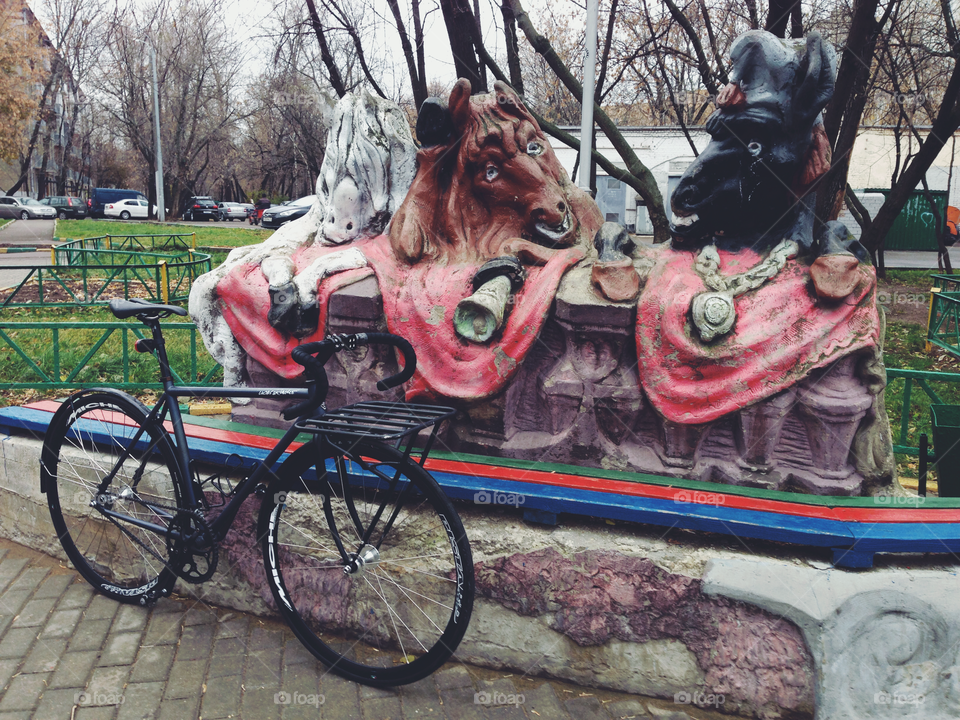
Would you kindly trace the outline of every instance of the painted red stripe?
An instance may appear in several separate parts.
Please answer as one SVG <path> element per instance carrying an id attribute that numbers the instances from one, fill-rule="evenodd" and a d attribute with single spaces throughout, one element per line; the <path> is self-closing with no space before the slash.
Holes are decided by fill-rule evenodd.
<path id="1" fill-rule="evenodd" d="M 863 507 L 834 507 L 730 494 L 713 490 L 698 490 L 561 473 L 433 458 L 428 458 L 426 465 L 428 470 L 481 478 L 494 477 L 498 479 L 589 491 L 718 506 L 803 517 L 862 523 L 960 523 L 960 508 L 914 508 L 891 506 Z M 268 450 L 276 445 L 275 439 L 257 435 L 184 423 L 188 437 L 211 440 Z M 53 412 L 60 406 L 56 401 L 37 401 L 24 407 Z M 299 447 L 300 443 L 293 443 L 290 452 Z"/>
<path id="2" fill-rule="evenodd" d="M 259 449 L 270 450 L 276 445 L 277 439 L 258 435 L 192 424 L 185 421 L 184 426 L 187 437 L 221 442 Z M 28 404 L 24 406 L 30 409 L 54 412 L 59 408 L 60 402 L 45 400 Z M 302 443 L 292 442 L 287 452 L 294 452 Z M 165 423 L 166 429 L 172 432 L 172 425 L 169 421 Z"/>
<path id="3" fill-rule="evenodd" d="M 495 477 L 499 479 L 631 496 L 680 501 L 804 517 L 868 523 L 928 522 L 933 523 L 960 523 L 960 508 L 920 509 L 893 506 L 857 508 L 845 507 L 833 507 L 737 495 L 714 491 L 685 489 L 680 487 L 655 485 L 639 482 L 623 481 L 525 469 L 428 458 L 426 467 L 431 470 L 478 477 Z"/>

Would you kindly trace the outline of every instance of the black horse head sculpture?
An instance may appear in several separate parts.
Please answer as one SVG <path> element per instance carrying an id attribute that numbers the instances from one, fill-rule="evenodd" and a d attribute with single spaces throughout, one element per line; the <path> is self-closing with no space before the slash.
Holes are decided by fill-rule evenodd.
<path id="1" fill-rule="evenodd" d="M 836 71 L 835 51 L 814 32 L 803 41 L 784 40 L 764 31 L 749 31 L 738 38 L 731 49 L 733 68 L 730 82 L 717 97 L 718 108 L 705 124 L 712 141 L 684 173 L 671 199 L 673 214 L 671 226 L 675 246 L 698 245 L 718 237 L 730 245 L 769 245 L 789 237 L 808 250 L 814 245 L 811 200 L 804 197 L 812 183 L 830 167 L 830 149 L 819 115 L 833 94 Z"/>

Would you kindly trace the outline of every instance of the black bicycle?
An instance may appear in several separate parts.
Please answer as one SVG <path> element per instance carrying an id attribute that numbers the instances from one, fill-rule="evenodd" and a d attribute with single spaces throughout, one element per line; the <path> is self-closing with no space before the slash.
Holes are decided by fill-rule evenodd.
<path id="1" fill-rule="evenodd" d="M 156 355 L 164 391 L 152 410 L 128 394 L 110 389 L 81 390 L 62 403 L 45 434 L 41 462 L 41 483 L 59 539 L 76 569 L 100 592 L 123 603 L 151 604 L 172 592 L 178 579 L 195 584 L 211 578 L 219 564 L 219 547 L 243 503 L 253 493 L 261 499 L 256 535 L 261 543 L 266 577 L 278 610 L 302 643 L 334 672 L 354 681 L 379 687 L 400 685 L 424 678 L 449 659 L 463 637 L 471 615 L 474 593 L 473 557 L 462 524 L 451 503 L 423 465 L 436 435 L 437 424 L 454 413 L 453 409 L 396 402 L 363 402 L 327 411 L 323 404 L 328 388 L 324 364 L 336 351 L 386 343 L 400 350 L 405 360 L 402 372 L 377 384 L 382 391 L 405 382 L 415 372 L 416 356 L 406 339 L 387 334 L 337 336 L 298 347 L 292 354 L 310 377 L 305 388 L 186 387 L 174 385 L 159 320 L 187 313 L 180 307 L 114 299 L 109 306 L 118 319 L 136 317 L 151 329 L 151 337 L 138 340 L 135 349 Z M 283 415 L 295 421 L 261 463 L 238 474 L 235 467 L 213 472 L 198 459 L 191 457 L 178 400 L 191 397 L 281 397 L 301 400 Z M 282 454 L 304 433 L 306 440 L 280 463 Z M 413 449 L 417 438 L 426 438 L 421 449 Z"/>

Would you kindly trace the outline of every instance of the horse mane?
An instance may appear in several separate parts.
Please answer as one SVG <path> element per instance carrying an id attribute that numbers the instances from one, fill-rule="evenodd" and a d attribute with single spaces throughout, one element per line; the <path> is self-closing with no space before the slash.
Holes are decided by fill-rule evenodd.
<path id="1" fill-rule="evenodd" d="M 366 194 L 367 209 L 361 236 L 373 236 L 384 232 L 390 219 L 402 202 L 413 179 L 416 169 L 413 139 L 407 122 L 400 109 L 393 104 L 365 92 L 362 97 L 351 94 L 346 95 L 336 105 L 316 188 L 316 193 L 326 216 L 327 206 L 339 184 L 347 177 Z"/>

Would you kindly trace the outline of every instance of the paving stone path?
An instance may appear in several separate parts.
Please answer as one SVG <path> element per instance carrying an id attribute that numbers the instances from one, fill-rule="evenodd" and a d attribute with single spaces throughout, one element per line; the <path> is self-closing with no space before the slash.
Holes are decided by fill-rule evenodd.
<path id="1" fill-rule="evenodd" d="M 164 599 L 151 609 L 117 603 L 99 595 L 71 569 L 53 559 L 13 543 L 0 542 L 0 719 L 99 720 L 217 718 L 343 720 L 481 719 L 606 720 L 637 718 L 664 720 L 721 717 L 646 698 L 598 691 L 546 680 L 508 675 L 452 662 L 424 681 L 394 690 L 371 689 L 329 674 L 282 624 L 184 599 Z"/>

